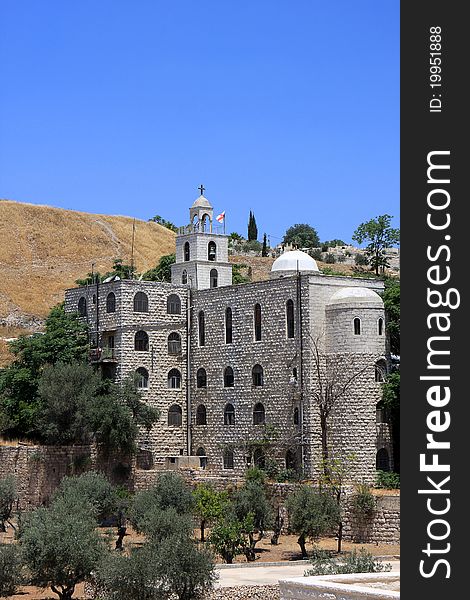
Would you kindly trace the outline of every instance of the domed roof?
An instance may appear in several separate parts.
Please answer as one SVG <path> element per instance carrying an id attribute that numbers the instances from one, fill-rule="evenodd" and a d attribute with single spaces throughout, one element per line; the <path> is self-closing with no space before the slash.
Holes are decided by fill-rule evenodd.
<path id="1" fill-rule="evenodd" d="M 298 250 L 290 251 L 284 253 L 275 260 L 270 271 L 273 273 L 280 271 L 290 271 L 295 272 L 298 270 L 302 272 L 319 272 L 319 270 L 316 261 L 306 253 Z"/>
<path id="2" fill-rule="evenodd" d="M 200 195 L 194 202 L 191 208 L 207 208 L 212 209 L 212 207 L 207 199 L 202 195 Z"/>
<path id="3" fill-rule="evenodd" d="M 377 293 L 370 289 L 363 287 L 345 287 L 334 293 L 330 299 L 328 304 L 353 303 L 374 304 L 379 306 L 383 306 L 383 300 Z"/>

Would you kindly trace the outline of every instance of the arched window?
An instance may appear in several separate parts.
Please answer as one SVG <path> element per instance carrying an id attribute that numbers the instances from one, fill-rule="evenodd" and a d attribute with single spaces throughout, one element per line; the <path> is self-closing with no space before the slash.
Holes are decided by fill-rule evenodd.
<path id="1" fill-rule="evenodd" d="M 388 415 L 383 400 L 380 400 L 376 405 L 376 424 L 380 424 L 389 422 L 388 421 Z"/>
<path id="2" fill-rule="evenodd" d="M 135 335 L 135 350 L 138 351 L 148 351 L 149 349 L 149 340 L 148 335 L 145 331 L 141 330 L 142 331 L 137 331 Z"/>
<path id="3" fill-rule="evenodd" d="M 140 389 L 147 389 L 149 386 L 149 376 L 148 372 L 145 368 L 141 367 L 136 370 L 136 374 L 137 388 Z"/>
<path id="4" fill-rule="evenodd" d="M 293 416 L 293 422 L 295 426 L 299 425 L 300 421 L 299 408 L 295 406 Z"/>
<path id="5" fill-rule="evenodd" d="M 182 285 L 187 284 L 188 279 L 187 272 L 188 271 L 184 270 L 182 272 Z"/>
<path id="6" fill-rule="evenodd" d="M 177 369 L 171 369 L 168 374 L 168 388 L 173 389 L 180 389 L 181 387 L 181 374 L 179 370 Z"/>
<path id="7" fill-rule="evenodd" d="M 109 313 L 114 313 L 116 310 L 116 297 L 114 293 L 110 292 L 107 296 L 106 301 L 106 312 Z"/>
<path id="8" fill-rule="evenodd" d="M 361 333 L 361 321 L 360 319 L 356 317 L 353 322 L 354 328 L 354 334 L 356 335 L 360 335 Z"/>
<path id="9" fill-rule="evenodd" d="M 197 372 L 197 377 L 196 375 L 197 383 L 197 388 L 206 388 L 207 386 L 207 377 L 206 372 L 204 368 L 199 368 Z"/>
<path id="10" fill-rule="evenodd" d="M 258 468 L 263 469 L 265 466 L 265 455 L 262 449 L 261 448 L 257 448 L 254 452 L 253 457 L 254 466 Z"/>
<path id="11" fill-rule="evenodd" d="M 223 468 L 226 469 L 233 469 L 234 467 L 234 453 L 232 450 L 226 449 L 223 454 Z"/>
<path id="12" fill-rule="evenodd" d="M 87 312 L 87 307 L 86 298 L 82 296 L 79 300 L 78 303 L 78 314 L 81 316 L 86 316 Z"/>
<path id="13" fill-rule="evenodd" d="M 93 294 L 92 299 L 92 301 L 93 305 L 97 305 L 96 304 L 97 297 L 96 299 L 96 294 Z"/>
<path id="14" fill-rule="evenodd" d="M 260 341 L 261 339 L 261 308 L 260 304 L 255 304 L 254 309 L 254 337 L 255 341 Z"/>
<path id="15" fill-rule="evenodd" d="M 225 343 L 227 344 L 231 344 L 232 342 L 232 309 L 229 307 L 227 307 L 225 313 Z"/>
<path id="16" fill-rule="evenodd" d="M 196 425 L 207 425 L 207 418 L 206 407 L 202 404 L 197 407 L 196 414 Z"/>
<path id="17" fill-rule="evenodd" d="M 235 410 L 233 405 L 229 403 L 225 406 L 224 413 L 224 425 L 235 425 Z"/>
<path id="18" fill-rule="evenodd" d="M 253 367 L 252 372 L 252 380 L 253 386 L 257 387 L 265 385 L 264 384 L 264 377 L 263 368 L 258 364 Z"/>
<path id="19" fill-rule="evenodd" d="M 254 408 L 253 411 L 253 424 L 256 425 L 264 424 L 265 422 L 265 409 L 263 404 L 261 403 L 257 403 Z"/>
<path id="20" fill-rule="evenodd" d="M 216 261 L 216 245 L 214 241 L 210 241 L 208 245 L 208 260 L 211 261 Z"/>
<path id="21" fill-rule="evenodd" d="M 176 332 L 171 332 L 168 337 L 168 354 L 173 355 L 180 355 L 182 350 L 181 345 L 181 338 L 180 334 Z"/>
<path id="22" fill-rule="evenodd" d="M 146 294 L 142 292 L 137 292 L 134 297 L 134 312 L 148 312 L 148 298 Z"/>
<path id="23" fill-rule="evenodd" d="M 184 261 L 189 261 L 190 259 L 190 246 L 189 242 L 185 242 L 184 247 Z"/>
<path id="24" fill-rule="evenodd" d="M 378 321 L 377 326 L 378 324 L 378 335 L 381 336 L 383 335 L 384 323 L 384 322 L 383 318 L 379 318 Z"/>
<path id="25" fill-rule="evenodd" d="M 384 382 L 386 373 L 386 364 L 384 360 L 380 360 L 376 362 L 375 367 L 375 382 Z"/>
<path id="26" fill-rule="evenodd" d="M 207 465 L 207 458 L 205 449 L 201 446 L 196 452 L 196 456 L 200 456 L 200 468 L 205 469 Z"/>
<path id="27" fill-rule="evenodd" d="M 377 451 L 376 457 L 376 470 L 386 471 L 386 472 L 390 471 L 390 459 L 389 454 L 386 448 L 382 448 Z"/>
<path id="28" fill-rule="evenodd" d="M 171 426 L 176 426 L 181 427 L 182 425 L 182 410 L 180 406 L 175 404 L 170 407 L 168 411 L 168 425 Z"/>
<path id="29" fill-rule="evenodd" d="M 294 320 L 294 305 L 293 300 L 289 299 L 286 304 L 286 328 L 287 338 L 294 338 L 295 329 Z"/>
<path id="30" fill-rule="evenodd" d="M 168 296 L 167 301 L 167 313 L 170 314 L 181 314 L 181 301 L 179 296 L 175 294 L 172 294 Z"/>
<path id="31" fill-rule="evenodd" d="M 210 274 L 210 288 L 217 288 L 218 286 L 218 273 L 216 269 L 211 269 Z"/>
<path id="32" fill-rule="evenodd" d="M 224 387 L 234 387 L 234 374 L 233 369 L 231 366 L 227 366 L 224 371 Z"/>
<path id="33" fill-rule="evenodd" d="M 204 312 L 200 311 L 198 315 L 198 330 L 199 346 L 204 346 L 205 344 L 205 323 Z"/>

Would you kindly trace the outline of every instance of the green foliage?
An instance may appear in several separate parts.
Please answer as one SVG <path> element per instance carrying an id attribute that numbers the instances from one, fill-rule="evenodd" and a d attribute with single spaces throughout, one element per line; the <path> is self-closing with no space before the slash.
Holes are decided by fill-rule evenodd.
<path id="1" fill-rule="evenodd" d="M 296 492 L 288 497 L 286 504 L 289 516 L 289 527 L 291 531 L 299 536 L 298 542 L 304 558 L 306 555 L 305 543 L 307 539 L 316 540 L 335 526 L 340 520 L 340 510 L 338 505 L 330 494 L 320 492 L 311 487 L 303 484 Z"/>
<path id="2" fill-rule="evenodd" d="M 170 230 L 174 232 L 178 232 L 178 228 L 171 222 L 166 220 L 159 215 L 157 215 L 149 219 L 149 222 L 155 222 Z"/>
<path id="3" fill-rule="evenodd" d="M 244 474 L 246 482 L 252 482 L 257 483 L 263 485 L 266 480 L 266 472 L 258 467 L 254 466 L 247 469 Z"/>
<path id="4" fill-rule="evenodd" d="M 332 264 L 336 263 L 336 259 L 334 255 L 332 253 L 328 253 L 325 255 L 324 262 L 328 264 Z"/>
<path id="5" fill-rule="evenodd" d="M 392 354 L 399 355 L 400 353 L 400 280 L 392 277 L 385 278 L 385 287 L 383 295 L 384 306 L 386 313 L 387 330 L 389 334 L 390 342 L 390 350 Z"/>
<path id="6" fill-rule="evenodd" d="M 221 517 L 228 504 L 228 495 L 226 491 L 220 492 L 216 490 L 210 484 L 199 484 L 192 493 L 194 505 L 193 512 L 199 518 L 201 534 L 201 542 L 204 542 L 204 533 L 206 525 Z"/>
<path id="7" fill-rule="evenodd" d="M 152 505 L 144 513 L 138 524 L 139 531 L 143 532 L 149 540 L 157 543 L 170 536 L 181 535 L 191 536 L 193 529 L 193 522 L 190 514 L 186 513 L 180 514 L 174 507 L 170 507 L 163 509 L 158 506 Z"/>
<path id="8" fill-rule="evenodd" d="M 101 381 L 99 377 L 89 365 L 84 363 L 72 364 L 57 363 L 45 367 L 38 383 L 38 396 L 41 408 L 38 418 L 38 434 L 46 444 L 61 444 L 84 443 L 89 441 L 91 433 L 87 417 L 88 406 L 98 397 L 101 386 Z"/>
<path id="9" fill-rule="evenodd" d="M 317 231 L 311 226 L 307 224 L 296 224 L 287 229 L 283 239 L 283 244 L 290 244 L 298 248 L 316 248 L 320 246 L 320 242 Z"/>
<path id="10" fill-rule="evenodd" d="M 379 275 L 379 271 L 389 266 L 385 254 L 385 249 L 391 247 L 399 242 L 400 238 L 400 230 L 390 227 L 392 217 L 386 214 L 377 217 L 359 225 L 351 238 L 360 244 L 367 241 L 366 252 L 372 269 Z"/>
<path id="11" fill-rule="evenodd" d="M 142 275 L 142 279 L 145 281 L 171 282 L 171 265 L 176 262 L 176 257 L 175 253 L 167 255 L 163 255 L 160 259 L 158 265 L 152 269 L 146 272 Z"/>
<path id="12" fill-rule="evenodd" d="M 356 265 L 359 266 L 367 266 L 369 265 L 369 261 L 368 257 L 364 254 L 356 253 L 354 259 Z"/>
<path id="13" fill-rule="evenodd" d="M 38 386 L 42 372 L 46 365 L 52 365 L 58 362 L 75 364 L 83 362 L 88 356 L 88 345 L 87 328 L 78 318 L 77 314 L 65 314 L 64 305 L 60 304 L 52 309 L 46 320 L 44 335 L 36 334 L 32 336 L 23 336 L 9 344 L 15 358 L 14 363 L 0 371 L 0 426 L 2 434 L 9 436 L 40 438 L 38 427 L 38 417 L 41 410 L 41 404 L 38 394 Z"/>
<path id="14" fill-rule="evenodd" d="M 241 241 L 245 239 L 241 236 L 241 235 L 236 232 L 233 232 L 229 234 L 229 241 Z"/>
<path id="15" fill-rule="evenodd" d="M 331 247 L 332 248 L 339 246 L 345 246 L 347 245 L 343 240 L 339 239 L 333 239 L 331 240 L 330 240 L 322 242 L 322 246 L 326 246 L 327 248 Z"/>
<path id="16" fill-rule="evenodd" d="M 399 473 L 391 472 L 387 472 L 380 470 L 377 471 L 376 487 L 386 489 L 400 489 L 400 477 Z"/>
<path id="17" fill-rule="evenodd" d="M 18 546 L 15 544 L 0 544 L 0 597 L 5 598 L 14 595 L 17 591 L 18 586 L 23 582 L 21 559 Z"/>
<path id="18" fill-rule="evenodd" d="M 311 560 L 312 568 L 308 570 L 304 573 L 305 576 L 326 575 L 361 573 L 373 573 L 390 571 L 392 567 L 389 563 L 384 563 L 374 558 L 372 554 L 363 548 L 358 551 L 354 550 L 343 559 L 333 559 L 327 552 L 316 549 Z"/>
<path id="19" fill-rule="evenodd" d="M 47 508 L 40 508 L 23 516 L 19 534 L 19 539 L 23 556 L 30 575 L 31 584 L 41 587 L 50 586 L 53 592 L 57 594 L 61 600 L 70 600 L 77 584 L 89 578 L 106 552 L 104 541 L 95 528 L 95 521 L 93 513 L 85 503 L 77 502 L 71 507 L 70 502 L 63 498 L 58 498 Z"/>
<path id="20" fill-rule="evenodd" d="M 85 502 L 100 523 L 105 518 L 111 516 L 116 509 L 118 504 L 118 498 L 117 491 L 108 480 L 102 474 L 91 471 L 78 476 L 64 477 L 61 482 L 54 496 L 54 500 L 61 498 L 72 505 L 76 502 Z"/>
<path id="21" fill-rule="evenodd" d="M 158 508 L 161 510 L 174 509 L 178 514 L 183 515 L 190 513 L 193 507 L 193 497 L 189 488 L 184 481 L 181 476 L 175 473 L 163 473 L 158 479 L 156 485 L 149 489 L 136 494 L 131 513 L 131 521 L 134 527 L 140 531 L 145 525 L 147 515 L 151 513 L 154 507 Z"/>
<path id="22" fill-rule="evenodd" d="M 272 510 L 268 500 L 265 488 L 261 483 L 254 481 L 246 481 L 243 487 L 235 493 L 234 502 L 234 509 L 236 517 L 240 522 L 245 524 L 244 532 L 248 534 L 249 544 L 244 550 L 247 561 L 255 561 L 255 547 L 257 542 L 261 540 L 265 530 L 272 522 Z M 258 533 L 258 539 L 255 539 L 255 533 Z"/>
<path id="23" fill-rule="evenodd" d="M 313 249 L 310 249 L 308 252 L 309 255 L 313 258 L 318 261 L 322 261 L 323 259 L 323 255 L 321 249 L 317 248 Z"/>
<path id="24" fill-rule="evenodd" d="M 263 244 L 261 257 L 266 257 L 268 256 L 268 252 L 267 247 L 268 249 L 267 243 L 267 239 L 266 232 L 263 237 Z"/>
<path id="25" fill-rule="evenodd" d="M 400 445 L 400 371 L 393 371 L 387 375 L 385 381 L 382 385 L 382 403 L 384 408 L 388 411 L 392 432 L 394 460 L 395 469 L 399 472 L 400 463 L 399 459 Z"/>
<path id="26" fill-rule="evenodd" d="M 13 509 L 13 505 L 17 498 L 17 494 L 15 478 L 11 475 L 8 475 L 0 480 L 0 532 L 5 532 L 5 523 L 10 519 Z"/>
<path id="27" fill-rule="evenodd" d="M 248 231 L 247 238 L 248 242 L 255 241 L 257 240 L 258 235 L 258 231 L 254 214 L 251 210 L 250 212 L 248 226 Z"/>
<path id="28" fill-rule="evenodd" d="M 369 519 L 374 515 L 376 505 L 374 496 L 372 494 L 369 486 L 365 484 L 359 484 L 352 498 L 352 507 L 356 515 L 365 519 Z"/>
<path id="29" fill-rule="evenodd" d="M 228 516 L 218 521 L 211 530 L 209 541 L 216 553 L 220 555 L 227 564 L 232 564 L 234 557 L 242 553 L 246 545 L 246 537 L 244 532 L 251 523 L 242 523 L 232 516 Z"/>
<path id="30" fill-rule="evenodd" d="M 241 251 L 245 253 L 249 253 L 251 252 L 258 256 L 261 254 L 262 250 L 262 245 L 259 241 L 255 240 L 249 240 L 241 243 Z"/>
<path id="31" fill-rule="evenodd" d="M 232 264 L 232 285 L 247 283 L 251 281 L 251 279 L 247 276 L 243 275 L 241 271 L 242 269 L 247 268 L 247 265 L 243 264 Z"/>
<path id="32" fill-rule="evenodd" d="M 110 555 L 99 567 L 96 579 L 99 597 L 105 600 L 167 600 L 171 598 L 182 600 L 195 600 L 202 597 L 212 586 L 215 578 L 212 556 L 206 551 L 198 551 L 193 542 L 185 536 L 172 535 L 162 540 L 159 544 L 145 543 L 142 548 L 134 549 L 129 557 L 121 555 Z"/>

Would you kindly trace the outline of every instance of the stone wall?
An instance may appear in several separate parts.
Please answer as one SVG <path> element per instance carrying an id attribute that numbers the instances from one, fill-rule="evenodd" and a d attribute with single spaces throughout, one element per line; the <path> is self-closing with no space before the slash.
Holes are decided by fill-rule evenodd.
<path id="1" fill-rule="evenodd" d="M 375 510 L 373 516 L 369 518 L 365 518 L 355 513 L 352 506 L 352 502 L 350 497 L 346 500 L 344 508 L 344 527 L 343 531 L 344 539 L 362 543 L 395 544 L 400 544 L 400 495 L 381 495 L 375 496 Z"/>

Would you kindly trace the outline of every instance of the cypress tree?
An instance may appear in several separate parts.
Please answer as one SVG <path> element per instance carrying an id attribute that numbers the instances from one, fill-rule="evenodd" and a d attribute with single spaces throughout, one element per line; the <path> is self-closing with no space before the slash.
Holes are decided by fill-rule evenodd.
<path id="1" fill-rule="evenodd" d="M 250 209 L 250 213 L 248 225 L 248 241 L 250 241 L 257 240 L 258 234 L 258 232 L 255 217 L 251 210 Z"/>
<path id="2" fill-rule="evenodd" d="M 267 247 L 267 239 L 266 232 L 263 237 L 263 238 L 262 257 L 266 257 L 268 256 Z"/>

